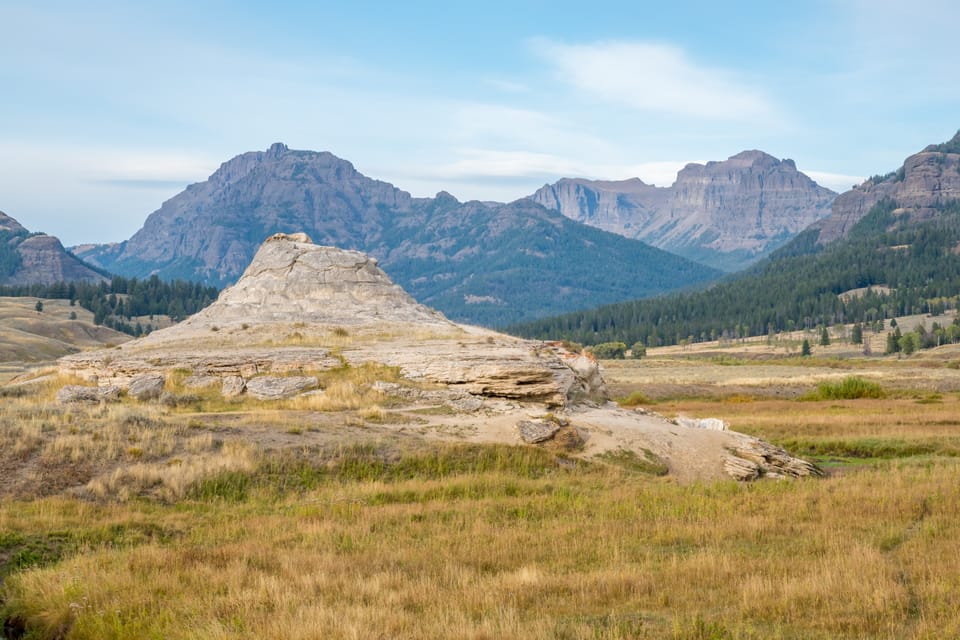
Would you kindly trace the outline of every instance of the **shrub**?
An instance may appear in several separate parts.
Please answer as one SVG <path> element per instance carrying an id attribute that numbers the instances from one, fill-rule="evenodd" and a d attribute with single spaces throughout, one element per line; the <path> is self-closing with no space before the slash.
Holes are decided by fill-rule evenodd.
<path id="1" fill-rule="evenodd" d="M 597 344 L 591 347 L 590 350 L 597 359 L 624 359 L 627 348 L 626 344 L 622 342 L 609 342 Z"/>
<path id="2" fill-rule="evenodd" d="M 826 381 L 819 383 L 816 392 L 812 395 L 812 399 L 833 400 L 871 398 L 881 398 L 885 395 L 881 385 L 857 376 L 848 376 L 836 384 Z"/>
<path id="3" fill-rule="evenodd" d="M 617 401 L 621 407 L 635 407 L 640 405 L 653 404 L 652 400 L 641 391 L 633 391 L 627 396 Z"/>

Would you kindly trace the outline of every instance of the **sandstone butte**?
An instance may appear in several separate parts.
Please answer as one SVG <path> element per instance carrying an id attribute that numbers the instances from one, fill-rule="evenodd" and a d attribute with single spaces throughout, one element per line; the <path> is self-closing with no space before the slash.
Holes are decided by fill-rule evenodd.
<path id="1" fill-rule="evenodd" d="M 570 352 L 558 343 L 534 342 L 475 327 L 455 324 L 436 311 L 419 304 L 378 268 L 376 260 L 362 253 L 314 245 L 305 234 L 276 234 L 265 241 L 238 282 L 225 290 L 213 304 L 179 324 L 116 347 L 70 355 L 59 360 L 60 373 L 82 377 L 103 391 L 139 389 L 147 379 L 189 372 L 190 378 L 206 385 L 219 385 L 225 395 L 318 393 L 312 373 L 338 367 L 376 363 L 398 368 L 403 381 L 373 383 L 398 409 L 441 405 L 445 410 L 418 414 L 424 421 L 396 427 L 413 436 L 479 442 L 566 446 L 572 456 L 585 458 L 625 450 L 644 458 L 657 457 L 679 483 L 732 477 L 742 480 L 820 475 L 816 467 L 758 439 L 734 431 L 703 428 L 717 423 L 672 421 L 651 412 L 625 410 L 608 401 L 600 365 L 589 356 Z M 61 400 L 69 400 L 69 389 L 62 389 Z"/>

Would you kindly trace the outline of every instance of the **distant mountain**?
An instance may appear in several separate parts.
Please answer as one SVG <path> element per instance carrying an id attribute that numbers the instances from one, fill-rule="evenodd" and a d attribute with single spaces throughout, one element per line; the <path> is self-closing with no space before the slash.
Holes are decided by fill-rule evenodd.
<path id="1" fill-rule="evenodd" d="M 854 322 L 872 323 L 895 316 L 940 311 L 958 303 L 960 290 L 960 135 L 950 141 L 909 157 L 900 169 L 872 179 L 836 198 L 832 217 L 811 227 L 757 265 L 705 291 L 611 305 L 594 310 L 538 320 L 512 329 L 518 335 L 590 342 L 641 340 L 648 344 L 673 344 L 681 340 L 707 340 L 722 336 L 761 335 L 770 332 Z M 861 295 L 840 295 L 858 289 Z"/>
<path id="2" fill-rule="evenodd" d="M 679 172 L 673 186 L 664 188 L 648 185 L 636 178 L 623 181 L 594 181 L 579 179 L 563 179 L 552 185 L 545 185 L 532 196 L 535 201 L 572 219 L 624 236 L 641 240 L 654 246 L 726 271 L 736 271 L 757 260 L 783 244 L 812 223 L 828 215 L 835 193 L 818 185 L 798 170 L 792 160 L 779 160 L 761 151 L 745 151 L 721 162 L 709 162 L 705 165 L 691 163 Z"/>
<path id="3" fill-rule="evenodd" d="M 265 152 L 247 152 L 224 163 L 207 181 L 193 185 L 164 203 L 126 243 L 78 248 L 78 255 L 116 274 L 141 277 L 156 273 L 162 278 L 184 278 L 221 286 L 235 282 L 264 239 L 276 232 L 306 232 L 316 243 L 360 250 L 377 257 L 389 275 L 422 303 L 438 308 L 453 319 L 493 326 L 631 298 L 649 296 L 706 282 L 720 275 L 716 271 L 635 241 L 579 224 L 526 199 L 507 204 L 474 202 L 462 203 L 443 191 L 434 198 L 416 198 L 392 185 L 360 174 L 350 163 L 326 152 L 292 150 L 277 142 Z"/>
<path id="4" fill-rule="evenodd" d="M 55 237 L 44 234 L 32 234 L 14 219 L 0 211 L 0 285 L 17 285 L 50 284 L 60 282 L 97 282 L 106 280 L 105 276 L 84 263 L 72 254 L 66 251 L 60 241 Z"/>

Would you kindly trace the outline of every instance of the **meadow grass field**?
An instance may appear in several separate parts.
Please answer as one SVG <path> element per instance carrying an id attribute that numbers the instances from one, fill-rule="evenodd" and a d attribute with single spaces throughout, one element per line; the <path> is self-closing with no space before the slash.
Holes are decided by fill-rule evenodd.
<path id="1" fill-rule="evenodd" d="M 374 429 L 379 408 L 374 397 L 328 407 L 321 423 L 297 406 L 204 417 L 193 408 L 127 405 L 64 410 L 50 405 L 50 390 L 4 397 L 0 417 L 3 463 L 9 470 L 29 459 L 78 474 L 86 465 L 108 470 L 77 491 L 63 491 L 52 477 L 7 488 L 0 503 L 0 592 L 5 638 L 847 638 L 942 638 L 960 635 L 960 388 L 952 387 L 955 353 L 912 359 L 774 361 L 749 354 L 653 351 L 647 360 L 604 363 L 614 392 L 668 416 L 716 417 L 819 462 L 829 473 L 825 479 L 684 485 L 616 457 L 586 461 L 532 447 L 444 443 L 390 437 Z M 330 430 L 325 446 L 288 446 L 299 430 Z M 286 438 L 283 448 L 260 446 L 241 437 L 254 424 L 258 438 Z M 880 397 L 835 397 L 865 387 L 851 377 L 877 385 Z M 353 424 L 349 438 L 338 439 L 337 421 Z"/>

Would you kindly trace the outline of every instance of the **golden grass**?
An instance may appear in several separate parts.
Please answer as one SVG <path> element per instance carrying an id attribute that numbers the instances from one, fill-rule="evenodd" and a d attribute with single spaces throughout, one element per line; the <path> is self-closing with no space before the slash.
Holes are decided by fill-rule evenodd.
<path id="1" fill-rule="evenodd" d="M 227 638 L 234 637 L 566 638 L 701 637 L 774 638 L 948 637 L 960 631 L 959 558 L 955 552 L 960 494 L 957 463 L 944 462 L 932 466 L 862 472 L 857 478 L 759 485 L 678 486 L 614 472 L 581 471 L 528 479 L 509 472 L 472 473 L 435 480 L 334 482 L 276 501 L 254 497 L 242 503 L 186 502 L 175 508 L 133 503 L 126 511 L 51 501 L 37 504 L 18 517 L 16 504 L 0 508 L 0 525 L 37 535 L 67 526 L 92 527 L 101 510 L 119 523 L 151 522 L 169 541 L 146 540 L 134 546 L 92 545 L 52 566 L 16 573 L 6 583 L 7 609 L 40 637 L 98 638 L 103 637 Z"/>
<path id="2" fill-rule="evenodd" d="M 657 412 L 724 418 L 735 428 L 773 439 L 835 440 L 938 445 L 934 452 L 914 456 L 906 446 L 889 459 L 847 468 L 823 480 L 738 484 L 731 482 L 684 486 L 632 470 L 630 465 L 576 463 L 535 448 L 430 446 L 394 449 L 373 444 L 327 452 L 300 446 L 279 460 L 234 438 L 222 444 L 202 419 L 169 409 L 120 406 L 64 409 L 39 405 L 31 398 L 5 399 L 0 418 L 0 451 L 18 444 L 33 457 L 63 438 L 57 456 L 110 459 L 110 464 L 86 486 L 95 502 L 63 497 L 0 502 L 1 615 L 36 638 L 448 638 L 782 638 L 939 638 L 960 636 L 960 459 L 945 454 L 958 438 L 960 397 L 919 391 L 880 399 L 804 402 L 747 395 L 657 403 Z M 369 385 L 390 372 L 372 368 L 332 372 L 323 385 L 344 420 L 376 420 L 386 414 Z M 311 408 L 284 401 L 250 409 L 228 424 L 239 428 L 255 422 L 265 429 L 300 428 Z"/>

